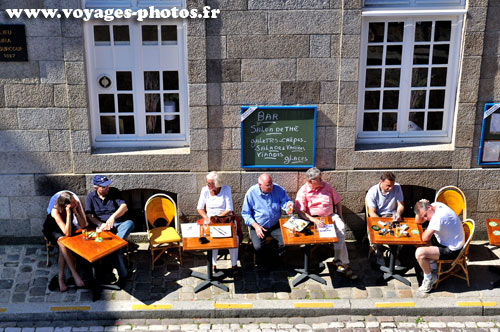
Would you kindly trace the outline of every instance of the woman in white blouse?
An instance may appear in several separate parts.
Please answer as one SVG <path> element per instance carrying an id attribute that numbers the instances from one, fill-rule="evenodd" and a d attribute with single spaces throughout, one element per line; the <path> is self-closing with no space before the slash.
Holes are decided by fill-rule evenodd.
<path id="1" fill-rule="evenodd" d="M 223 216 L 231 214 L 233 211 L 233 205 L 230 186 L 223 185 L 221 176 L 214 171 L 211 171 L 206 177 L 206 186 L 202 188 L 197 206 L 197 211 L 207 224 L 210 222 L 210 217 L 215 216 Z M 238 248 L 229 249 L 231 258 L 233 277 L 237 280 L 241 278 L 241 272 L 237 268 Z M 218 250 L 213 250 L 212 261 L 214 269 L 216 271 L 217 256 Z"/>

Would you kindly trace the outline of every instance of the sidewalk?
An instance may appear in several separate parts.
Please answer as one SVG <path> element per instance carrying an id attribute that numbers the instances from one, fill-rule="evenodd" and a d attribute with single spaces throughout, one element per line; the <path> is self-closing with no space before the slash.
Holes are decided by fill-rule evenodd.
<path id="1" fill-rule="evenodd" d="M 490 283 L 500 277 L 487 269 L 490 264 L 500 266 L 500 249 L 490 248 L 482 240 L 471 244 L 469 271 L 471 282 L 470 289 L 463 280 L 452 278 L 443 282 L 436 291 L 423 295 L 417 291 L 421 280 L 412 267 L 405 275 L 411 282 L 411 288 L 395 280 L 383 281 L 381 272 L 373 270 L 366 256 L 367 248 L 353 243 L 348 244 L 351 267 L 360 277 L 358 281 L 347 280 L 342 274 L 333 271 L 332 259 L 333 249 L 327 246 L 318 247 L 312 256 L 326 263 L 326 268 L 320 274 L 327 282 L 326 286 L 310 280 L 295 287 L 290 286 L 297 273 L 292 269 L 303 267 L 301 248 L 290 248 L 283 259 L 287 264 L 277 262 L 275 268 L 265 269 L 252 267 L 253 253 L 245 244 L 240 250 L 240 259 L 243 269 L 243 277 L 240 282 L 227 277 L 223 283 L 231 289 L 227 293 L 213 286 L 194 295 L 194 289 L 201 281 L 190 276 L 191 271 L 206 272 L 206 257 L 204 253 L 183 252 L 184 265 L 180 267 L 172 257 L 165 256 L 159 260 L 151 272 L 150 252 L 141 244 L 130 255 L 130 264 L 134 272 L 122 291 L 103 291 L 100 301 L 92 302 L 92 291 L 72 288 L 64 293 L 48 291 L 48 283 L 57 272 L 57 254 L 51 257 L 51 266 L 47 268 L 45 245 L 0 245 L 0 321 L 80 319 L 121 319 L 229 317 L 304 317 L 334 315 L 443 315 L 500 315 L 500 289 L 491 289 Z M 411 249 L 403 251 L 401 258 L 403 265 L 411 261 Z M 229 255 L 218 262 L 218 268 L 230 268 Z"/>

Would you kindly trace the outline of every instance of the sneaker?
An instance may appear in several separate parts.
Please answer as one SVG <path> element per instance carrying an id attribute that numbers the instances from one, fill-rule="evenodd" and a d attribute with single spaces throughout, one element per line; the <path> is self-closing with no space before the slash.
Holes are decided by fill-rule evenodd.
<path id="1" fill-rule="evenodd" d="M 429 293 L 432 289 L 435 284 L 436 284 L 437 280 L 437 276 L 433 274 L 431 279 L 425 279 L 424 277 L 422 284 L 419 288 L 418 290 L 421 292 L 425 293 Z"/>

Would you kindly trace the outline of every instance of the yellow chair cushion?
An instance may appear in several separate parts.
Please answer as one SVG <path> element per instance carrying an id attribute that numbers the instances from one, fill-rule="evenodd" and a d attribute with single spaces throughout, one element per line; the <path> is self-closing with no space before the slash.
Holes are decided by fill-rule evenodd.
<path id="1" fill-rule="evenodd" d="M 148 236 L 151 244 L 160 244 L 174 242 L 180 242 L 181 238 L 174 228 L 172 227 L 159 227 L 154 229 L 153 229 L 148 232 Z"/>

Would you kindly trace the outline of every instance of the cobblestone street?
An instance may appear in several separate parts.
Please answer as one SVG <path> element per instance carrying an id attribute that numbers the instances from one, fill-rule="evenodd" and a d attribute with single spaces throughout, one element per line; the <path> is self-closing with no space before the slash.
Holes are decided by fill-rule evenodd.
<path id="1" fill-rule="evenodd" d="M 481 317 L 477 316 L 461 317 L 443 316 L 439 317 L 403 316 L 389 317 L 383 316 L 379 317 L 369 316 L 321 316 L 323 317 L 305 318 L 298 317 L 288 318 L 257 318 L 195 319 L 140 319 L 109 321 L 77 321 L 72 325 L 64 321 L 44 322 L 0 323 L 0 332 L 65 332 L 136 331 L 166 331 L 173 332 L 178 331 L 247 332 L 272 332 L 276 331 L 305 332 L 311 331 L 318 332 L 353 331 L 380 331 L 385 332 L 402 331 L 485 331 L 498 332 L 500 325 L 500 316 Z"/>

